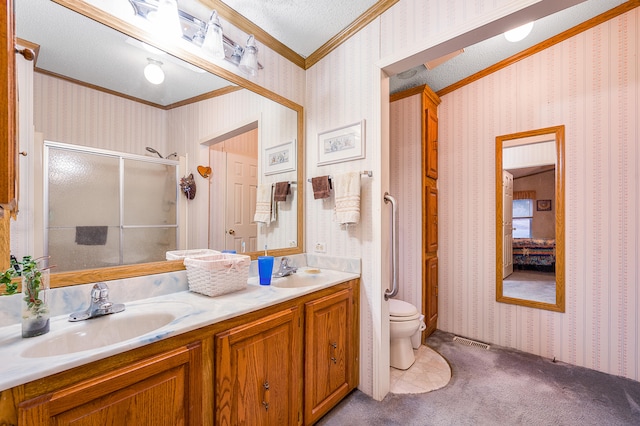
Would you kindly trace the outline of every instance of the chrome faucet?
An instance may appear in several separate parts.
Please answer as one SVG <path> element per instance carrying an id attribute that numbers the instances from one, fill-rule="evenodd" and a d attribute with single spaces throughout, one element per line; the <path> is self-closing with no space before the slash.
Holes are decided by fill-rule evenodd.
<path id="1" fill-rule="evenodd" d="M 278 271 L 273 274 L 274 276 L 279 277 L 285 277 L 297 272 L 297 267 L 291 266 L 289 264 L 289 258 L 285 257 L 284 256 L 281 260 L 280 266 Z"/>
<path id="2" fill-rule="evenodd" d="M 104 282 L 94 284 L 94 285 L 91 291 L 91 296 L 90 305 L 87 310 L 70 314 L 69 319 L 72 322 L 85 320 L 97 317 L 120 312 L 125 311 L 125 305 L 120 303 L 116 304 L 112 303 L 109 299 L 109 290 L 107 286 Z"/>

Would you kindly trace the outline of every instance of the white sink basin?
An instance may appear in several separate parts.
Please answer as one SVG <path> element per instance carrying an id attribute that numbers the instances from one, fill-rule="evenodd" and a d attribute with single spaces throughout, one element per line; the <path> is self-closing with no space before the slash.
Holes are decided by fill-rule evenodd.
<path id="1" fill-rule="evenodd" d="M 327 273 L 315 268 L 308 268 L 300 268 L 297 272 L 286 277 L 278 278 L 272 278 L 271 285 L 275 287 L 284 288 L 295 288 L 306 287 L 323 284 L 327 277 L 326 278 Z"/>
<path id="2" fill-rule="evenodd" d="M 64 324 L 64 328 L 54 331 L 55 322 L 52 323 L 52 331 L 46 335 L 34 338 L 34 343 L 22 352 L 21 356 L 27 358 L 35 358 L 62 355 L 94 349 L 114 344 L 142 336 L 164 327 L 176 319 L 186 315 L 194 308 L 190 305 L 185 303 L 169 302 L 157 302 L 126 305 L 125 311 L 74 323 Z M 63 324 L 62 320 L 57 324 Z"/>

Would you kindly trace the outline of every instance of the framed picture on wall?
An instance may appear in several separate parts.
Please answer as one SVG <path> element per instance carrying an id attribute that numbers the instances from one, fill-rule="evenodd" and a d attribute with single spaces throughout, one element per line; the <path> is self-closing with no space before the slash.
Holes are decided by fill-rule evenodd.
<path id="1" fill-rule="evenodd" d="M 537 211 L 551 211 L 551 200 L 537 200 Z"/>
<path id="2" fill-rule="evenodd" d="M 264 174 L 268 175 L 291 171 L 295 171 L 297 162 L 296 155 L 296 145 L 295 140 L 288 142 L 273 147 L 265 148 L 264 159 Z"/>
<path id="3" fill-rule="evenodd" d="M 365 119 L 359 122 L 332 130 L 324 132 L 318 134 L 318 159 L 317 164 L 318 166 L 357 159 L 365 158 L 365 137 L 364 133 L 365 125 Z"/>

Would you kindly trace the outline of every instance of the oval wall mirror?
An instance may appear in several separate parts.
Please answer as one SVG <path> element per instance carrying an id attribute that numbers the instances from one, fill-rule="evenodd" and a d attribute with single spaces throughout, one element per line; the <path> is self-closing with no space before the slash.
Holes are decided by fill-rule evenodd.
<path id="1" fill-rule="evenodd" d="M 559 312 L 565 311 L 564 218 L 564 125 L 496 137 L 496 301 Z"/>

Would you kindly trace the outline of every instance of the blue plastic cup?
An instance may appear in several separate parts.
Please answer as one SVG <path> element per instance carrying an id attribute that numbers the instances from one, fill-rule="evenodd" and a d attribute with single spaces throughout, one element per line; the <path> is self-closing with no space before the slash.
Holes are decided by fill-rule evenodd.
<path id="1" fill-rule="evenodd" d="M 259 279 L 260 285 L 270 285 L 271 281 L 271 277 L 273 272 L 274 258 L 273 256 L 259 256 L 258 259 Z"/>

